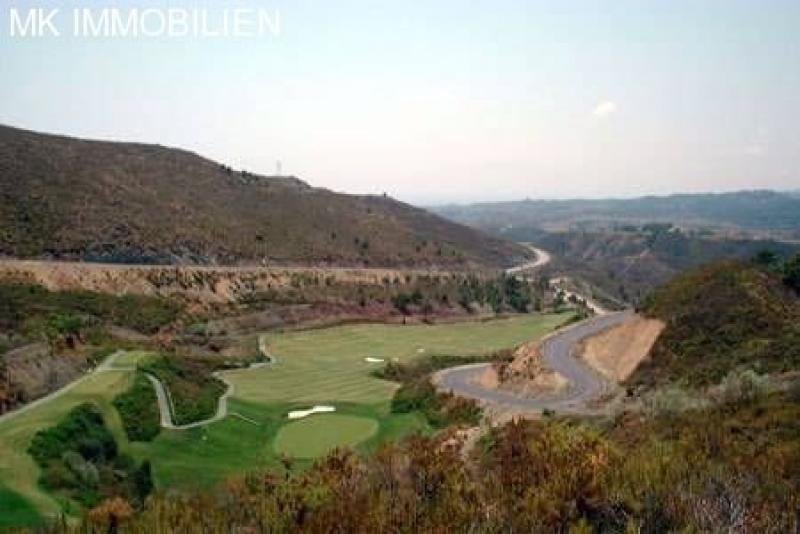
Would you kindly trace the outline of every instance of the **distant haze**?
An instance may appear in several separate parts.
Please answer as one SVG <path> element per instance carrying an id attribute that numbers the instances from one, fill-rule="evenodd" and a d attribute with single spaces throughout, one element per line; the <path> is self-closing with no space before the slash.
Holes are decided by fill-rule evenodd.
<path id="1" fill-rule="evenodd" d="M 256 38 L 168 39 L 10 38 L 9 7 L 29 8 L 29 1 L 7 0 L 0 11 L 0 124 L 92 138 L 153 142 L 192 150 L 238 168 L 271 175 L 280 159 L 284 173 L 297 175 L 313 185 L 354 193 L 384 193 L 419 204 L 526 198 L 600 197 L 748 189 L 798 189 L 800 181 L 800 6 L 798 0 L 542 1 L 505 0 L 401 2 L 299 0 L 194 2 L 157 0 L 120 0 L 113 5 L 120 8 L 171 7 L 264 7 L 280 13 L 280 34 Z M 45 0 L 36 6 L 69 10 L 92 3 Z"/>

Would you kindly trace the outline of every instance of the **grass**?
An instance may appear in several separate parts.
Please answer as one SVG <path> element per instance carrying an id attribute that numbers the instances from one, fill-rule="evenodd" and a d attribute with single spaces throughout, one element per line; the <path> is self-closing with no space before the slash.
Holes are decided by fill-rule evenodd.
<path id="1" fill-rule="evenodd" d="M 16 527 L 35 527 L 42 524 L 44 520 L 33 505 L 20 495 L 0 485 L 0 529 Z"/>
<path id="2" fill-rule="evenodd" d="M 277 453 L 293 458 L 315 458 L 323 455 L 336 447 L 352 447 L 368 439 L 377 433 L 379 425 L 375 419 L 339 414 L 330 414 L 326 415 L 314 415 L 304 419 L 284 425 L 279 431 L 274 441 L 274 448 Z"/>
<path id="3" fill-rule="evenodd" d="M 538 338 L 567 320 L 568 316 L 564 314 L 527 315 L 483 322 L 410 326 L 374 324 L 345 326 L 327 329 L 279 334 L 269 339 L 268 347 L 278 362 L 263 369 L 228 372 L 225 377 L 235 386 L 237 398 L 264 404 L 287 403 L 305 404 L 343 402 L 371 404 L 379 403 L 389 400 L 398 386 L 394 383 L 373 378 L 370 373 L 382 365 L 366 363 L 365 358 L 369 357 L 391 361 L 408 362 L 422 355 L 444 354 L 461 356 L 482 355 Z"/>
<path id="4" fill-rule="evenodd" d="M 121 421 L 111 402 L 118 392 L 126 390 L 131 384 L 133 373 L 109 372 L 90 376 L 78 385 L 53 401 L 38 406 L 25 414 L 3 422 L 0 426 L 0 478 L 7 487 L 32 505 L 42 516 L 54 517 L 60 512 L 60 504 L 38 486 L 38 481 L 41 471 L 27 451 L 33 437 L 37 431 L 53 426 L 66 416 L 71 409 L 86 402 L 96 403 L 102 411 L 106 423 L 123 450 L 127 442 Z"/>
<path id="5" fill-rule="evenodd" d="M 123 452 L 140 462 L 150 459 L 157 489 L 194 492 L 214 486 L 234 474 L 281 466 L 273 445 L 291 410 L 318 404 L 335 404 L 338 416 L 376 422 L 377 428 L 358 435 L 356 450 L 364 452 L 373 451 L 382 443 L 414 433 L 430 434 L 434 432 L 420 413 L 394 414 L 390 412 L 390 401 L 398 385 L 370 375 L 382 364 L 367 364 L 365 357 L 410 361 L 424 354 L 478 355 L 513 346 L 540 337 L 568 319 L 567 314 L 518 316 L 494 321 L 429 326 L 355 325 L 312 331 L 278 334 L 269 340 L 270 350 L 279 358 L 277 363 L 262 369 L 229 371 L 225 377 L 235 385 L 235 396 L 229 400 L 229 411 L 252 420 L 255 424 L 232 415 L 213 425 L 184 432 L 162 430 L 151 443 L 130 443 L 112 401 L 134 384 L 135 372 L 125 371 L 94 374 L 54 401 L 40 405 L 21 416 L 0 423 L 0 478 L 9 490 L 27 502 L 43 517 L 56 517 L 63 504 L 37 486 L 40 470 L 27 452 L 30 441 L 37 431 L 54 425 L 76 406 L 85 402 L 95 402 Z M 145 353 L 130 353 L 116 360 L 116 366 L 127 369 L 151 357 Z M 302 469 L 312 461 L 300 459 L 295 463 Z M 319 447 L 327 449 L 336 439 L 329 443 L 319 440 Z M 11 498 L 3 496 L 0 504 Z"/>
<path id="6" fill-rule="evenodd" d="M 211 375 L 212 365 L 206 360 L 201 359 L 179 358 L 172 356 L 165 356 L 142 367 L 144 371 L 158 377 L 168 390 L 171 399 L 174 422 L 179 425 L 189 424 L 212 417 L 217 411 L 219 399 L 227 389 L 223 383 Z"/>
<path id="7" fill-rule="evenodd" d="M 137 371 L 133 386 L 127 391 L 116 397 L 113 403 L 122 418 L 128 438 L 132 441 L 151 441 L 160 431 L 160 414 L 158 409 L 156 393 L 152 384 L 145 374 Z"/>

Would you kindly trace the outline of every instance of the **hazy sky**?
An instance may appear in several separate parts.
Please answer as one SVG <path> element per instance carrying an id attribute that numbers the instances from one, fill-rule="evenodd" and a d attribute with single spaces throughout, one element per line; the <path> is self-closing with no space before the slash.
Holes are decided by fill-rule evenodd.
<path id="1" fill-rule="evenodd" d="M 0 31 L 0 123 L 85 137 L 153 142 L 189 149 L 239 168 L 271 174 L 279 158 L 285 170 L 315 185 L 348 192 L 389 193 L 400 199 L 420 203 L 529 197 L 622 196 L 668 192 L 800 187 L 800 1 L 727 0 L 589 1 L 364 0 L 208 1 L 205 5 L 279 10 L 281 35 L 255 38 L 105 39 L 63 37 L 42 39 L 10 39 L 8 14 L 11 7 L 99 7 L 101 2 L 2 0 Z M 199 4 L 163 0 L 109 1 L 101 4 L 125 9 Z"/>

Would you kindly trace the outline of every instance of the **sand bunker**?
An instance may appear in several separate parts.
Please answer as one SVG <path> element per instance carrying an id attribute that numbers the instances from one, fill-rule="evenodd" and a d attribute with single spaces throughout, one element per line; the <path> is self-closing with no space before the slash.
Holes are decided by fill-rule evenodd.
<path id="1" fill-rule="evenodd" d="M 314 414 L 319 413 L 330 413 L 336 411 L 335 407 L 331 406 L 315 406 L 312 408 L 307 410 L 303 410 L 293 411 L 288 413 L 288 418 L 293 420 L 298 419 L 302 419 Z"/>
<path id="2" fill-rule="evenodd" d="M 370 357 L 366 357 L 365 360 L 368 363 L 382 363 L 386 361 L 383 359 Z"/>

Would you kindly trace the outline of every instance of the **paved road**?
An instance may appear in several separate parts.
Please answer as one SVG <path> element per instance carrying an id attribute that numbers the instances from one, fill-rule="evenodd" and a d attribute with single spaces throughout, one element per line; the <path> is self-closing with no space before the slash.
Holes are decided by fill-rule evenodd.
<path id="1" fill-rule="evenodd" d="M 546 397 L 534 398 L 521 397 L 509 392 L 485 387 L 479 384 L 477 378 L 492 364 L 478 364 L 453 368 L 442 371 L 438 374 L 438 388 L 491 404 L 497 404 L 524 411 L 537 411 L 545 409 L 562 410 L 574 410 L 597 398 L 611 386 L 610 382 L 590 368 L 585 363 L 574 356 L 574 352 L 578 343 L 582 340 L 624 322 L 632 315 L 633 311 L 624 311 L 597 316 L 559 331 L 544 341 L 541 347 L 542 356 L 548 367 L 557 372 L 569 381 L 570 385 L 564 392 Z"/>
<path id="2" fill-rule="evenodd" d="M 56 399 L 86 381 L 95 374 L 114 371 L 127 371 L 132 369 L 119 367 L 114 367 L 115 360 L 125 352 L 123 351 L 117 351 L 106 358 L 104 362 L 92 371 L 88 372 L 79 378 L 59 389 L 47 395 L 22 406 L 12 411 L 0 416 L 0 423 L 10 420 L 30 411 L 37 407 Z"/>
<path id="3" fill-rule="evenodd" d="M 225 379 L 225 371 L 219 371 L 211 375 L 220 380 L 226 385 L 227 389 L 219 399 L 216 414 L 210 418 L 184 425 L 176 425 L 172 417 L 175 411 L 169 391 L 159 379 L 151 374 L 146 374 L 155 389 L 160 414 L 161 426 L 166 429 L 182 431 L 209 425 L 223 419 L 228 416 L 228 399 L 234 394 L 234 385 Z M 274 359 L 268 351 L 266 336 L 261 335 L 258 340 L 259 353 L 271 363 Z M 255 369 L 264 367 L 265 363 L 256 363 L 249 366 L 248 369 Z M 230 414 L 255 424 L 259 424 L 236 413 Z"/>
<path id="4" fill-rule="evenodd" d="M 510 275 L 517 275 L 522 273 L 540 268 L 547 264 L 551 261 L 551 257 L 549 253 L 536 247 L 529 243 L 525 243 L 524 245 L 535 253 L 536 257 L 534 261 L 525 263 L 506 270 L 506 273 Z"/>
<path id="5" fill-rule="evenodd" d="M 521 397 L 510 392 L 482 386 L 477 379 L 492 364 L 476 364 L 448 369 L 437 373 L 438 388 L 466 397 L 523 411 L 537 411 L 545 409 L 562 410 L 577 409 L 600 396 L 613 385 L 574 355 L 580 341 L 624 322 L 632 315 L 633 311 L 611 313 L 595 303 L 581 296 L 565 290 L 567 296 L 573 295 L 586 301 L 588 306 L 596 312 L 595 317 L 561 330 L 550 336 L 542 343 L 541 350 L 544 361 L 549 368 L 569 381 L 568 389 L 560 393 L 535 398 Z M 508 274 L 522 276 L 549 263 L 551 258 L 548 253 L 528 243 L 528 247 L 536 253 L 536 260 L 507 270 Z M 556 278 L 550 282 L 557 288 L 562 280 Z"/>
<path id="6" fill-rule="evenodd" d="M 227 385 L 227 391 L 220 397 L 216 414 L 211 418 L 185 425 L 175 425 L 172 416 L 174 409 L 168 390 L 158 378 L 150 374 L 146 375 L 151 382 L 155 390 L 160 413 L 161 426 L 168 429 L 181 431 L 208 425 L 223 419 L 229 414 L 227 405 L 228 399 L 234 394 L 234 386 L 224 378 L 224 371 L 214 373 L 213 376 L 219 379 Z M 137 368 L 133 366 L 115 366 L 116 360 L 127 352 L 123 350 L 119 350 L 106 358 L 98 367 L 60 389 L 1 416 L 0 423 L 7 421 L 54 400 L 66 393 L 96 374 L 110 372 L 135 372 Z M 269 362 L 274 361 L 268 351 L 265 336 L 260 336 L 258 342 L 259 351 Z M 263 367 L 265 363 L 257 363 L 250 366 L 251 369 Z M 238 414 L 232 413 L 230 414 L 257 424 Z"/>
<path id="7" fill-rule="evenodd" d="M 221 396 L 219 400 L 216 414 L 212 417 L 207 419 L 184 425 L 178 425 L 174 423 L 172 415 L 174 411 L 172 400 L 167 389 L 160 380 L 151 374 L 147 374 L 148 378 L 154 386 L 160 412 L 161 426 L 166 429 L 183 431 L 208 425 L 223 419 L 228 416 L 228 409 L 227 402 L 229 397 L 233 394 L 234 390 L 233 384 L 229 382 L 219 373 L 214 373 L 214 376 L 222 381 L 226 384 L 227 388 L 226 392 Z"/>

